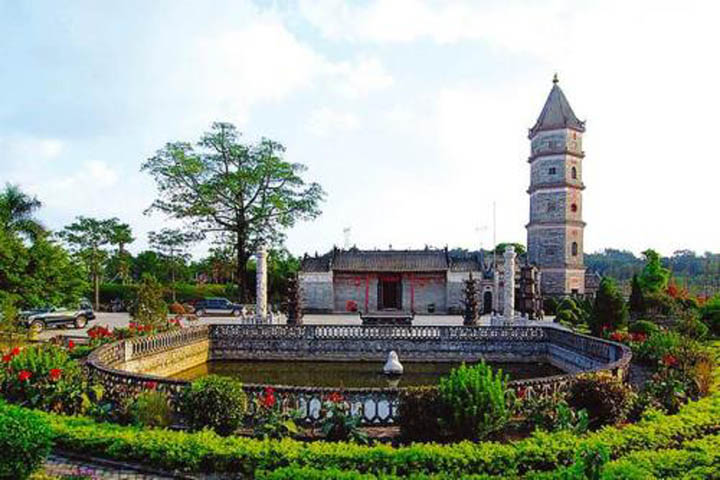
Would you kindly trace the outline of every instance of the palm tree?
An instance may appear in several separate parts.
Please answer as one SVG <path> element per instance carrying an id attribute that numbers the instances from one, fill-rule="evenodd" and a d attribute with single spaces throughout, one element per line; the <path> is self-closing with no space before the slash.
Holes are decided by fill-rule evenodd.
<path id="1" fill-rule="evenodd" d="M 46 229 L 39 221 L 33 217 L 34 213 L 42 206 L 41 202 L 35 197 L 22 192 L 17 185 L 6 184 L 4 191 L 0 192 L 0 226 L 9 231 L 16 232 L 25 235 L 32 240 L 45 233 Z"/>

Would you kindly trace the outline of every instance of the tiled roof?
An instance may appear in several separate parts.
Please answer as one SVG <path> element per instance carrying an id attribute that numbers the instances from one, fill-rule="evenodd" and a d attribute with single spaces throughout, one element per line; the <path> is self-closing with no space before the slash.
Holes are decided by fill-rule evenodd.
<path id="1" fill-rule="evenodd" d="M 320 256 L 306 256 L 302 259 L 301 264 L 301 271 L 306 272 L 325 272 L 329 271 L 330 266 L 331 252 Z"/>
<path id="2" fill-rule="evenodd" d="M 548 96 L 544 106 L 535 124 L 530 130 L 530 137 L 534 136 L 537 132 L 542 131 L 564 128 L 571 128 L 580 131 L 585 131 L 585 123 L 577 118 L 564 94 L 558 85 L 556 76 L 553 81 L 553 86 Z"/>
<path id="3" fill-rule="evenodd" d="M 394 272 L 406 271 L 411 272 L 447 271 L 448 267 L 447 255 L 445 250 L 364 250 L 351 249 L 346 251 L 340 250 L 335 251 L 331 269 L 338 271 Z"/>

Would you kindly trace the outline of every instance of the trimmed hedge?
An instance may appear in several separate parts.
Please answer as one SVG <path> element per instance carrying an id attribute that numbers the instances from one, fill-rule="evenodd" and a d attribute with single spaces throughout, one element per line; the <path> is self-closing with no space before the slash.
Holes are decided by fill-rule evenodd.
<path id="1" fill-rule="evenodd" d="M 0 405 L 0 479 L 19 480 L 27 478 L 40 467 L 50 452 L 51 446 L 51 429 L 42 414 L 20 407 L 8 405 L 3 402 Z"/>
<path id="2" fill-rule="evenodd" d="M 44 414 L 51 424 L 56 444 L 66 450 L 136 462 L 145 462 L 170 471 L 233 473 L 251 477 L 258 471 L 272 471 L 286 467 L 312 467 L 324 470 L 355 470 L 360 473 L 403 475 L 440 474 L 459 476 L 482 474 L 508 477 L 533 471 L 550 471 L 571 464 L 576 451 L 588 442 L 599 442 L 607 446 L 613 459 L 633 452 L 680 447 L 685 441 L 696 439 L 720 431 L 720 394 L 686 405 L 676 416 L 660 415 L 623 428 L 608 427 L 585 436 L 578 437 L 567 431 L 551 433 L 537 432 L 527 439 L 507 444 L 492 442 L 462 442 L 448 445 L 420 444 L 397 448 L 388 445 L 366 446 L 344 443 L 305 443 L 291 439 L 275 440 L 259 440 L 241 437 L 222 437 L 210 431 L 194 433 L 142 429 L 108 424 L 98 424 L 87 418 Z"/>

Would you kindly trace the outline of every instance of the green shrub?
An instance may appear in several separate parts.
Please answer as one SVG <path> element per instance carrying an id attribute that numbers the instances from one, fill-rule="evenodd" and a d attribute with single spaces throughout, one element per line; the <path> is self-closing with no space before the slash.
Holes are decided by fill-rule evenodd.
<path id="1" fill-rule="evenodd" d="M 248 400 L 241 383 L 231 378 L 214 375 L 210 375 L 191 383 L 184 391 L 180 403 L 181 416 L 192 430 L 199 430 L 209 427 L 221 435 L 229 435 L 236 431 L 243 421 L 247 406 Z"/>
<path id="2" fill-rule="evenodd" d="M 709 333 L 709 327 L 698 319 L 693 317 L 688 317 L 681 321 L 676 328 L 679 333 L 692 339 L 701 340 L 705 339 Z"/>
<path id="3" fill-rule="evenodd" d="M 168 320 L 168 308 L 163 296 L 163 288 L 155 278 L 150 275 L 145 275 L 137 290 L 137 297 L 131 305 L 129 310 L 131 316 L 136 323 L 145 326 L 157 327 L 166 325 Z"/>
<path id="4" fill-rule="evenodd" d="M 654 365 L 659 364 L 663 357 L 673 351 L 680 345 L 682 338 L 677 332 L 666 332 L 660 331 L 650 335 L 645 342 L 640 343 L 633 351 L 635 357 L 642 362 Z"/>
<path id="5" fill-rule="evenodd" d="M 254 399 L 255 408 L 253 413 L 250 418 L 253 429 L 253 435 L 257 438 L 268 438 L 277 439 L 294 436 L 299 432 L 296 422 L 300 416 L 300 412 L 296 411 L 286 411 L 276 398 L 275 391 L 272 387 L 266 387 L 262 396 L 256 396 Z"/>
<path id="6" fill-rule="evenodd" d="M 637 451 L 677 448 L 686 442 L 720 431 L 720 393 L 684 406 L 676 416 L 658 414 L 622 428 L 606 427 L 584 436 L 578 436 L 566 431 L 552 433 L 538 432 L 523 440 L 502 444 L 494 442 L 461 442 L 447 445 L 421 444 L 395 448 L 389 445 L 364 446 L 346 443 L 313 442 L 307 443 L 290 439 L 276 440 L 259 440 L 241 437 L 222 437 L 211 431 L 193 433 L 122 426 L 95 422 L 87 418 L 41 414 L 50 421 L 56 446 L 64 450 L 125 461 L 145 463 L 166 471 L 227 473 L 240 478 L 252 478 L 259 470 L 272 471 L 289 466 L 312 467 L 321 470 L 350 470 L 377 475 L 392 474 L 400 476 L 444 474 L 449 478 L 465 478 L 468 474 L 497 475 L 501 478 L 513 478 L 533 472 L 548 472 L 572 463 L 576 453 L 587 443 L 599 443 L 607 446 L 613 460 Z"/>
<path id="7" fill-rule="evenodd" d="M 545 297 L 543 300 L 543 310 L 545 315 L 555 315 L 557 311 L 558 301 L 553 297 Z"/>
<path id="8" fill-rule="evenodd" d="M 399 405 L 397 421 L 400 428 L 401 437 L 406 441 L 437 441 L 447 436 L 447 432 L 443 431 L 439 421 L 440 417 L 448 417 L 449 413 L 437 387 L 431 386 L 423 386 L 421 387 L 409 387 L 402 390 L 399 397 Z"/>
<path id="9" fill-rule="evenodd" d="M 535 396 L 520 400 L 520 412 L 525 418 L 525 428 L 531 429 L 539 429 L 550 431 L 568 430 L 577 433 L 584 433 L 589 428 L 589 418 L 586 410 L 576 411 L 569 406 L 567 402 L 564 394 L 556 393 L 557 394 L 542 396 Z"/>
<path id="10" fill-rule="evenodd" d="M 0 387 L 5 398 L 12 403 L 39 409 L 70 414 L 83 412 L 89 405 L 88 388 L 85 378 L 77 361 L 73 360 L 63 348 L 52 344 L 42 344 L 25 347 L 14 355 L 10 354 L 5 369 L 0 371 Z"/>
<path id="11" fill-rule="evenodd" d="M 496 372 L 488 365 L 483 362 L 472 366 L 462 364 L 459 368 L 453 369 L 449 375 L 441 378 L 438 387 L 442 400 L 448 407 L 448 414 L 441 419 L 443 425 L 447 427 L 454 437 L 471 439 L 482 439 L 502 429 L 507 423 L 510 417 L 510 410 L 509 406 L 512 396 L 512 391 L 508 387 L 509 377 L 500 370 Z"/>
<path id="12" fill-rule="evenodd" d="M 591 332 L 595 335 L 599 335 L 605 330 L 614 331 L 620 329 L 626 325 L 629 316 L 627 304 L 615 281 L 608 277 L 602 278 L 595 300 L 593 309 L 588 322 Z"/>
<path id="13" fill-rule="evenodd" d="M 165 393 L 155 390 L 151 390 L 140 393 L 134 400 L 130 406 L 129 411 L 130 416 L 133 423 L 141 426 L 156 427 L 167 427 L 172 424 L 173 414 L 169 399 Z"/>
<path id="14" fill-rule="evenodd" d="M 639 334 L 643 334 L 649 336 L 656 333 L 660 332 L 660 327 L 654 323 L 646 320 L 639 320 L 630 324 L 628 328 L 629 333 Z"/>
<path id="15" fill-rule="evenodd" d="M 625 420 L 633 401 L 631 388 L 609 374 L 586 374 L 579 376 L 569 389 L 567 400 L 569 405 L 577 410 L 586 410 L 590 418 L 591 425 L 595 427 L 599 426 L 616 424 Z"/>
<path id="16" fill-rule="evenodd" d="M 361 416 L 363 415 L 362 404 L 357 415 L 353 415 L 351 411 L 351 405 L 338 393 L 329 394 L 324 400 L 320 412 L 321 419 L 320 428 L 327 441 L 348 441 L 360 444 L 365 444 L 369 442 L 367 434 L 361 427 Z"/>
<path id="17" fill-rule="evenodd" d="M 39 414 L 28 410 L 0 403 L 0 479 L 15 480 L 25 479 L 42 465 L 45 459 L 50 454 L 52 433 L 48 422 Z"/>

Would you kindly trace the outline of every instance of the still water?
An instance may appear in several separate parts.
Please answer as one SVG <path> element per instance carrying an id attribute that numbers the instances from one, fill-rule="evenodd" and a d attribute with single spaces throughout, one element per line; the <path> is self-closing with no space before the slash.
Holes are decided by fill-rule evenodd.
<path id="1" fill-rule="evenodd" d="M 186 380 L 193 380 L 212 374 L 234 377 L 244 383 L 344 388 L 363 387 L 414 386 L 436 384 L 441 376 L 448 374 L 459 363 L 404 362 L 404 375 L 397 379 L 392 380 L 382 374 L 383 362 L 324 362 L 302 361 L 213 361 L 179 373 L 171 378 Z M 563 374 L 563 371 L 549 364 L 537 363 L 497 363 L 489 362 L 493 368 L 501 369 L 514 380 L 542 377 Z"/>

